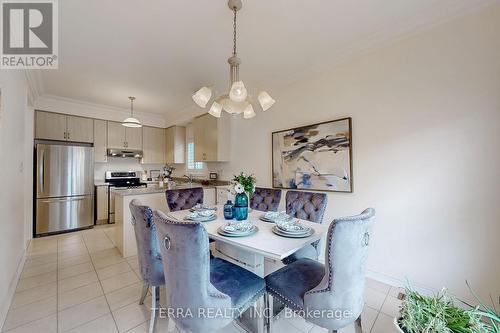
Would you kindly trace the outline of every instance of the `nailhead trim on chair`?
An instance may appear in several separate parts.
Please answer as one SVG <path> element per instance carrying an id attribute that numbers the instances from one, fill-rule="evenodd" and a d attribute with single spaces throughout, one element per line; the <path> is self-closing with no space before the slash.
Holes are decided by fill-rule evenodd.
<path id="1" fill-rule="evenodd" d="M 294 302 L 281 294 L 272 288 L 268 286 L 267 285 L 267 290 L 270 291 L 277 296 L 283 300 L 283 303 L 287 303 L 291 304 L 298 309 L 300 310 L 304 309 L 302 307 L 298 305 Z"/>

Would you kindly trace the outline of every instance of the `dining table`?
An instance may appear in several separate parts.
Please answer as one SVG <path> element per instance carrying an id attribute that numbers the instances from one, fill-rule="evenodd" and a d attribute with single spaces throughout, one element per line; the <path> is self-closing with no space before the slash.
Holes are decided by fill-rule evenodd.
<path id="1" fill-rule="evenodd" d="M 222 258 L 253 272 L 260 277 L 264 277 L 272 272 L 274 267 L 280 266 L 282 260 L 305 246 L 314 242 L 322 238 L 328 232 L 328 225 L 314 223 L 306 220 L 298 219 L 301 225 L 305 227 L 310 227 L 314 232 L 309 236 L 302 238 L 291 238 L 278 235 L 273 232 L 274 222 L 266 222 L 260 219 L 265 213 L 258 210 L 249 210 L 248 221 L 252 222 L 258 229 L 254 234 L 241 237 L 227 236 L 219 234 L 218 229 L 236 220 L 225 220 L 223 212 L 223 205 L 218 205 L 216 211 L 216 219 L 206 222 L 200 222 L 204 227 L 208 234 L 209 238 L 216 242 L 212 251 L 213 255 Z M 174 212 L 168 212 L 168 216 L 179 221 L 187 221 L 186 217 L 191 212 L 187 209 Z"/>

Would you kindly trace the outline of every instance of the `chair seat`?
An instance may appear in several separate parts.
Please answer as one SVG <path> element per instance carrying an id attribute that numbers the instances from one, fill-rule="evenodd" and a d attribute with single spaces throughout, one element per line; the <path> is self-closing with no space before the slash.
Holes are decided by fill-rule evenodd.
<path id="1" fill-rule="evenodd" d="M 251 272 L 238 266 L 219 258 L 210 259 L 210 281 L 215 288 L 226 295 L 230 296 L 233 308 L 243 311 L 257 300 L 265 291 L 265 280 Z M 235 315 L 239 313 L 236 310 Z"/>
<path id="2" fill-rule="evenodd" d="M 282 260 L 282 262 L 286 265 L 290 264 L 300 259 L 306 259 L 317 260 L 318 258 L 318 252 L 316 248 L 311 244 L 308 244 L 302 248 L 291 255 Z"/>
<path id="3" fill-rule="evenodd" d="M 303 310 L 304 306 L 304 294 L 318 285 L 324 277 L 325 271 L 325 266 L 317 261 L 309 259 L 300 259 L 292 263 L 267 276 L 265 279 L 268 291 L 280 301 L 293 310 Z"/>

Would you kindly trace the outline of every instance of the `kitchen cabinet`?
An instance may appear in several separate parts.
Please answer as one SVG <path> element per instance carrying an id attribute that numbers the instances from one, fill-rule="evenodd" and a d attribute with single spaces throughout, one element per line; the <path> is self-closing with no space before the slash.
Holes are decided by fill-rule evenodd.
<path id="1" fill-rule="evenodd" d="M 230 144 L 231 116 L 227 114 L 223 113 L 220 118 L 216 118 L 208 114 L 195 118 L 193 122 L 193 133 L 195 161 L 212 162 L 230 161 Z"/>
<path id="2" fill-rule="evenodd" d="M 103 120 L 94 120 L 94 161 L 99 163 L 103 163 L 107 162 L 107 122 Z"/>
<path id="3" fill-rule="evenodd" d="M 40 139 L 64 141 L 82 142 L 89 143 L 93 143 L 93 119 L 81 117 L 64 115 L 50 112 L 36 111 L 35 116 L 35 138 Z"/>
<path id="4" fill-rule="evenodd" d="M 165 130 L 161 128 L 149 127 L 143 127 L 143 141 L 143 155 L 142 164 L 165 164 Z"/>
<path id="5" fill-rule="evenodd" d="M 93 137 L 93 119 L 81 117 L 71 116 L 66 116 L 66 125 L 67 131 L 66 129 L 67 140 L 70 141 L 79 142 L 92 143 L 94 138 Z"/>
<path id="6" fill-rule="evenodd" d="M 186 128 L 181 126 L 173 126 L 165 129 L 166 138 L 165 161 L 167 163 L 185 163 L 186 135 Z"/>
<path id="7" fill-rule="evenodd" d="M 35 138 L 40 139 L 55 140 L 66 141 L 66 116 L 64 115 L 49 112 L 35 111 Z"/>
<path id="8" fill-rule="evenodd" d="M 216 187 L 216 204 L 219 205 L 225 204 L 230 197 L 229 193 L 227 189 L 229 189 L 226 187 Z"/>
<path id="9" fill-rule="evenodd" d="M 215 188 L 203 188 L 203 196 L 204 194 L 203 200 L 203 204 L 206 205 L 214 206 L 216 203 L 216 197 Z"/>
<path id="10" fill-rule="evenodd" d="M 108 132 L 107 134 L 108 138 L 107 142 L 109 148 L 127 149 L 142 150 L 142 128 L 131 128 L 123 126 L 121 123 L 108 121 L 107 124 L 108 124 L 107 128 Z"/>
<path id="11" fill-rule="evenodd" d="M 100 224 L 107 223 L 108 221 L 108 210 L 109 212 L 108 203 L 109 188 L 106 184 L 101 186 L 96 186 L 96 205 L 97 203 L 96 211 L 96 224 Z"/>

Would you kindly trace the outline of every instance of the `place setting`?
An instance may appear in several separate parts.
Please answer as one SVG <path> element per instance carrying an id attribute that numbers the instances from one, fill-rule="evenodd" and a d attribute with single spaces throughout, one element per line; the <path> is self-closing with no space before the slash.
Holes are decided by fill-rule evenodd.
<path id="1" fill-rule="evenodd" d="M 217 219 L 216 211 L 216 207 L 210 208 L 208 206 L 202 207 L 197 207 L 198 205 L 190 209 L 190 213 L 185 216 L 184 220 L 188 221 L 205 222 L 213 221 Z"/>
<path id="2" fill-rule="evenodd" d="M 267 213 L 261 215 L 259 218 L 261 221 L 271 223 L 276 223 L 282 221 L 291 221 L 293 218 L 284 211 L 280 212 L 275 212 L 271 211 L 269 212 L 265 212 Z"/>
<path id="3" fill-rule="evenodd" d="M 315 230 L 311 227 L 305 226 L 298 220 L 291 219 L 289 220 L 276 222 L 275 226 L 272 229 L 273 233 L 280 236 L 284 237 L 293 238 L 303 238 L 308 237 L 314 234 Z"/>
<path id="4" fill-rule="evenodd" d="M 244 237 L 252 235 L 259 231 L 258 227 L 254 225 L 251 221 L 246 220 L 242 221 L 232 221 L 218 228 L 217 231 L 220 235 L 230 237 Z"/>

